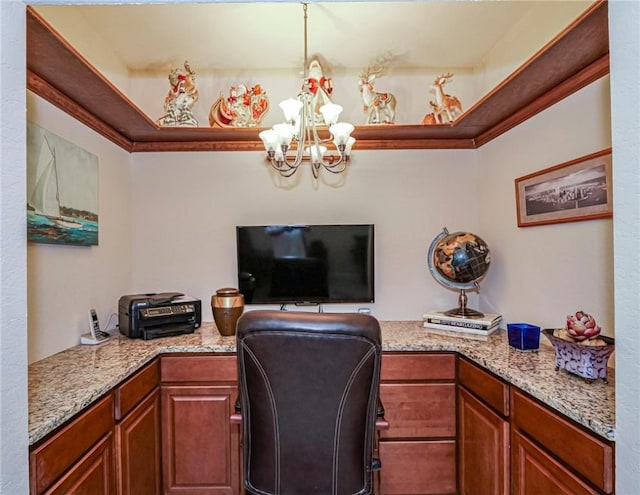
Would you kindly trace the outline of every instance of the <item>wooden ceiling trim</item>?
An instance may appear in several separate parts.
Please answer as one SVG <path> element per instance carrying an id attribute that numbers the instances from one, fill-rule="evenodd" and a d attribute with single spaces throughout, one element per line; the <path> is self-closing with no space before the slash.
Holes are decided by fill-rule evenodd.
<path id="1" fill-rule="evenodd" d="M 27 69 L 27 88 L 31 91 L 103 136 L 126 151 L 131 152 L 133 148 L 133 142 L 122 134 L 118 132 L 111 126 L 102 121 L 93 113 L 82 107 L 66 95 L 55 88 L 39 76 Z"/>
<path id="2" fill-rule="evenodd" d="M 607 1 L 603 0 L 596 3 L 571 25 L 544 47 L 497 87 L 469 109 L 452 124 L 436 125 L 365 125 L 355 127 L 354 136 L 357 140 L 354 149 L 473 149 L 481 146 L 609 72 Z M 27 48 L 28 88 L 70 115 L 129 152 L 154 151 L 244 151 L 263 150 L 258 135 L 261 129 L 190 127 L 159 127 L 104 77 L 31 8 L 27 6 Z"/>
<path id="3" fill-rule="evenodd" d="M 574 93 L 608 74 L 610 70 L 608 53 L 581 71 L 554 87 L 554 88 L 535 100 L 530 104 L 515 112 L 495 126 L 487 131 L 480 134 L 475 140 L 476 147 L 480 147 L 562 100 Z"/>

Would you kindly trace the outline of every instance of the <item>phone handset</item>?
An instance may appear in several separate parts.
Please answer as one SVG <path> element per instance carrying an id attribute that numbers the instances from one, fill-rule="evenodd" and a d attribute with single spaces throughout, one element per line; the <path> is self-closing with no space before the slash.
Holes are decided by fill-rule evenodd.
<path id="1" fill-rule="evenodd" d="M 89 333 L 83 334 L 80 339 L 81 344 L 95 345 L 104 342 L 110 338 L 110 336 L 108 333 L 101 331 L 98 318 L 95 309 L 91 309 L 89 312 Z"/>

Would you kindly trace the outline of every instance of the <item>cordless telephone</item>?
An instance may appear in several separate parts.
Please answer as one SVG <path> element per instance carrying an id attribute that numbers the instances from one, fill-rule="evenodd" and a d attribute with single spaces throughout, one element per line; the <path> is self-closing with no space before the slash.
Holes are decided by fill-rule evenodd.
<path id="1" fill-rule="evenodd" d="M 89 312 L 89 333 L 83 334 L 80 338 L 81 344 L 95 345 L 106 341 L 111 337 L 108 333 L 101 331 L 98 318 L 95 309 L 91 309 Z"/>

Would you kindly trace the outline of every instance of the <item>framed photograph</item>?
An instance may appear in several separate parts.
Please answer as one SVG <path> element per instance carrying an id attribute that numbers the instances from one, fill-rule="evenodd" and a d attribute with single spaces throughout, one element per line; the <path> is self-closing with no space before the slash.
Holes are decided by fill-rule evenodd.
<path id="1" fill-rule="evenodd" d="M 515 179 L 515 186 L 518 226 L 523 227 L 612 217 L 612 173 L 611 148 L 604 150 Z"/>
<path id="2" fill-rule="evenodd" d="M 33 242 L 87 246 L 98 245 L 98 158 L 82 148 L 30 122 L 27 125 L 27 239 Z"/>

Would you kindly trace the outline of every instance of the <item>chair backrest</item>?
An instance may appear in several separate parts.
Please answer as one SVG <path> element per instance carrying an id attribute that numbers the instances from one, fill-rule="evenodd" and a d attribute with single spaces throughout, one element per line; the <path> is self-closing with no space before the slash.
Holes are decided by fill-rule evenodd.
<path id="1" fill-rule="evenodd" d="M 249 493 L 281 495 L 335 495 L 368 494 L 372 492 L 372 462 L 380 375 L 381 337 L 379 322 L 370 315 L 351 313 L 340 314 L 279 311 L 250 311 L 239 319 L 237 327 L 237 346 L 240 396 L 243 430 L 243 467 L 245 486 Z"/>

